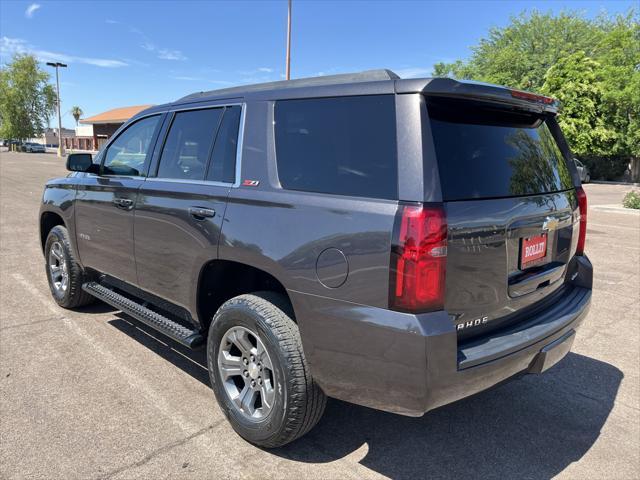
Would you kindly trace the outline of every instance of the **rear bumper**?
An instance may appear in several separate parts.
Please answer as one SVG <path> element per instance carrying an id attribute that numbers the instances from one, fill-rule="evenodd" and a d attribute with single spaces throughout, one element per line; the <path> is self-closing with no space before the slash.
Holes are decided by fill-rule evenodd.
<path id="1" fill-rule="evenodd" d="M 454 325 L 445 311 L 415 315 L 347 303 L 290 291 L 301 332 L 304 350 L 314 378 L 329 396 L 373 408 L 413 416 L 419 416 L 432 409 L 479 392 L 521 373 L 543 371 L 566 354 L 576 331 L 588 312 L 591 299 L 592 267 L 587 257 L 576 257 L 567 271 L 567 293 L 548 309 L 508 330 L 493 334 L 487 338 L 459 346 Z"/>
<path id="2" fill-rule="evenodd" d="M 565 300 L 539 316 L 530 320 L 524 328 L 493 337 L 483 343 L 478 343 L 458 349 L 458 359 L 455 370 L 446 372 L 439 371 L 431 375 L 425 411 L 479 392 L 520 373 L 538 373 L 542 369 L 538 366 L 542 350 L 556 342 L 569 341 L 588 313 L 591 299 L 591 290 L 580 287 L 573 287 Z"/>

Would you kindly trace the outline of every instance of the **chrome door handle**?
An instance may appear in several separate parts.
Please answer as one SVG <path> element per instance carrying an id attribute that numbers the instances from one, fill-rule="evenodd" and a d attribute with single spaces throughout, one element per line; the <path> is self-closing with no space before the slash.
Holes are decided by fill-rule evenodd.
<path id="1" fill-rule="evenodd" d="M 198 220 L 202 220 L 206 218 L 210 218 L 214 217 L 216 213 L 214 209 L 207 208 L 201 207 L 190 207 L 189 212 L 191 216 Z"/>

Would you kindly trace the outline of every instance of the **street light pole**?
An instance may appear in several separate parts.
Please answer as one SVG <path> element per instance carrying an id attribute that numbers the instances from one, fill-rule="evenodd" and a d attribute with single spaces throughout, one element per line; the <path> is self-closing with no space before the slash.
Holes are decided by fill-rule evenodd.
<path id="1" fill-rule="evenodd" d="M 291 51 L 291 32 L 292 10 L 292 0 L 288 0 L 288 15 L 287 34 L 287 38 L 286 61 L 286 80 L 290 80 L 290 73 Z"/>
<path id="2" fill-rule="evenodd" d="M 50 66 L 55 67 L 56 71 L 56 81 L 57 103 L 58 127 L 58 149 L 57 153 L 58 157 L 63 157 L 65 152 L 64 153 L 64 148 L 62 136 L 61 114 L 60 105 L 60 100 L 59 77 L 59 67 L 66 68 L 68 65 L 58 62 L 47 62 L 47 65 Z"/>

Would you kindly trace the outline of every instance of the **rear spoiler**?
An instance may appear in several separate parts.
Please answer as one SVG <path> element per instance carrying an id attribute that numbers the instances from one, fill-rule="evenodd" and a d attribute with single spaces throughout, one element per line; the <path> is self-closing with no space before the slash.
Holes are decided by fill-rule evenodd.
<path id="1" fill-rule="evenodd" d="M 471 81 L 461 81 L 444 77 L 440 78 L 416 79 L 404 79 L 395 81 L 395 89 L 397 94 L 416 93 L 421 93 L 426 95 L 479 100 L 510 105 L 534 112 L 557 114 L 559 105 L 558 101 L 552 98 L 532 93 L 491 84 Z"/>

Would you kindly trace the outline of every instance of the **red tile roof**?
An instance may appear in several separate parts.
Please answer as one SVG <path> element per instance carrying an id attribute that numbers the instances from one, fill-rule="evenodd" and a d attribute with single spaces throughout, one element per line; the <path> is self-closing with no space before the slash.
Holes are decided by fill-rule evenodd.
<path id="1" fill-rule="evenodd" d="M 140 105 L 138 106 L 133 106 L 117 108 L 86 118 L 80 120 L 80 123 L 85 124 L 95 124 L 118 123 L 123 123 L 141 111 L 153 106 L 151 105 Z"/>

